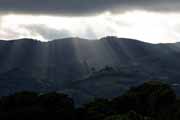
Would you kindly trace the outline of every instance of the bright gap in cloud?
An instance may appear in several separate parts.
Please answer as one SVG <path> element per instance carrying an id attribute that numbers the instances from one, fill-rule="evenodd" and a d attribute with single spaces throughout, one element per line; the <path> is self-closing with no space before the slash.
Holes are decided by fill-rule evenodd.
<path id="1" fill-rule="evenodd" d="M 21 15 L 15 15 L 11 14 L 7 15 L 1 17 L 0 32 L 0 39 L 14 39 L 26 37 L 31 38 L 47 41 L 60 38 L 71 37 L 78 37 L 90 39 L 97 39 L 106 36 L 115 36 L 142 40 L 146 42 L 157 43 L 173 42 L 177 42 L 180 38 L 180 14 L 176 13 L 173 14 L 157 13 L 141 11 L 130 11 L 132 12 L 127 12 L 123 14 L 111 14 L 110 12 L 106 12 L 98 16 L 84 17 L 71 17 L 49 16 L 43 16 Z"/>

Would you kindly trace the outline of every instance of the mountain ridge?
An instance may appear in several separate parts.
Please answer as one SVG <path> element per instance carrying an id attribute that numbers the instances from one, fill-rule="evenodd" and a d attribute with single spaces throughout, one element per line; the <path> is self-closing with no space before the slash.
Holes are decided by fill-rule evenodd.
<path id="1" fill-rule="evenodd" d="M 13 41 L 11 42 L 16 41 L 22 41 L 20 40 L 24 41 L 23 40 L 35 41 L 39 42 L 46 43 L 54 41 L 65 40 L 72 39 L 77 40 L 75 39 L 86 40 L 91 41 L 102 40 L 106 40 L 110 38 L 115 39 L 124 40 L 128 40 L 140 42 L 152 44 L 173 44 L 180 43 L 180 42 L 170 43 L 155 43 L 145 42 L 141 40 L 137 39 L 130 38 L 126 38 L 113 36 L 104 36 L 106 37 L 102 37 L 98 39 L 90 39 L 77 37 L 73 37 L 59 38 L 51 40 L 45 41 L 43 41 L 39 39 L 29 38 L 23 37 L 25 38 L 13 39 L 5 39 L 7 40 L 0 39 L 1 42 L 4 42 Z"/>
<path id="2" fill-rule="evenodd" d="M 69 94 L 75 99 L 77 103 L 84 103 L 90 98 L 99 97 L 103 97 L 107 98 L 116 96 L 125 91 L 131 86 L 140 84 L 147 80 L 161 80 L 173 85 L 174 84 L 178 85 L 180 76 L 179 74 L 180 66 L 179 62 L 180 56 L 180 50 L 179 43 L 169 44 L 153 44 L 131 39 L 119 38 L 110 36 L 102 38 L 99 40 L 89 40 L 77 38 L 69 38 L 44 42 L 38 41 L 31 39 L 22 39 L 13 41 L 0 41 L 0 95 L 5 95 L 20 91 L 26 90 L 42 92 L 55 91 L 62 91 Z M 179 86 L 176 86 L 177 95 L 180 91 Z"/>

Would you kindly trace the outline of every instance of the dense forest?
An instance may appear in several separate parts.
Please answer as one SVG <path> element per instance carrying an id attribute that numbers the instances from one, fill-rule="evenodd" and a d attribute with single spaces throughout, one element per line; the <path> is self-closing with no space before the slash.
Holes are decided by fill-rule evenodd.
<path id="1" fill-rule="evenodd" d="M 73 99 L 66 95 L 62 93 L 56 92 L 46 93 L 26 92 L 28 91 L 20 92 L 7 96 L 2 96 L 0 99 L 0 120 L 9 120 L 13 119 L 22 120 L 45 120 L 43 119 L 52 120 L 180 120 L 180 101 L 174 92 L 174 90 L 167 84 L 157 81 L 148 81 L 138 86 L 132 87 L 126 92 L 122 95 L 118 97 L 110 99 L 102 99 L 97 98 L 90 102 L 90 103 L 79 106 L 78 107 L 74 105 Z"/>

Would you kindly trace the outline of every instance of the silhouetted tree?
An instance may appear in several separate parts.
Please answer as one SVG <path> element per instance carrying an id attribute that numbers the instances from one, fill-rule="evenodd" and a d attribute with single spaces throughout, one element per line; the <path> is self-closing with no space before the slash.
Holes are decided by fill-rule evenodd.
<path id="1" fill-rule="evenodd" d="M 113 105 L 116 110 L 122 112 L 126 112 L 132 110 L 134 110 L 139 113 L 143 115 L 154 116 L 155 116 L 158 114 L 166 113 L 168 112 L 172 112 L 174 108 L 173 107 L 175 103 L 176 97 L 175 93 L 174 92 L 170 87 L 169 85 L 162 83 L 158 81 L 148 81 L 150 82 L 145 82 L 145 83 L 139 86 L 135 87 L 132 88 L 128 91 L 122 96 L 116 98 L 112 100 Z"/>
<path id="2" fill-rule="evenodd" d="M 35 119 L 44 120 L 180 120 L 180 100 L 176 96 L 174 92 L 169 85 L 163 83 L 158 81 L 148 81 L 143 84 L 136 87 L 133 87 L 127 91 L 124 95 L 117 97 L 111 100 L 105 99 L 96 99 L 93 101 L 80 107 L 81 108 L 75 108 L 74 105 L 73 100 L 66 95 L 58 92 L 44 93 L 39 94 L 34 92 L 19 92 L 9 96 L 1 97 L 0 100 L 0 119 L 5 120 L 16 120 L 14 119 L 23 120 L 37 120 Z"/>
<path id="3" fill-rule="evenodd" d="M 74 119 L 75 110 L 74 105 L 72 99 L 67 96 L 67 95 L 54 92 L 50 93 L 42 94 L 40 95 L 36 93 L 32 92 L 20 92 L 13 95 L 8 96 L 4 97 L 1 98 L 1 106 L 0 111 L 1 109 L 0 119 L 9 119 L 7 120 L 16 119 L 23 120 L 42 119 L 51 119 L 55 120 L 57 119 L 66 120 L 70 120 Z"/>
<path id="4" fill-rule="evenodd" d="M 106 117 L 104 120 L 154 120 L 152 118 L 143 116 L 139 114 L 135 113 L 137 112 L 131 111 L 125 114 L 118 114 Z"/>
<path id="5" fill-rule="evenodd" d="M 107 116 L 107 115 L 111 115 L 113 111 L 111 107 L 111 105 L 109 101 L 105 99 L 95 99 L 94 101 L 87 104 L 83 106 L 82 110 L 81 108 L 81 113 L 83 113 L 83 119 L 86 120 L 101 120 Z"/>
<path id="6" fill-rule="evenodd" d="M 31 106 L 35 104 L 37 102 L 38 98 L 38 94 L 34 92 L 29 92 L 25 91 L 23 92 L 19 92 L 9 96 L 2 97 L 1 100 L 2 107 L 0 108 L 3 110 L 7 110 L 7 111 L 12 109 L 16 109 L 18 108 Z"/>
<path id="7" fill-rule="evenodd" d="M 73 119 L 75 110 L 73 100 L 66 95 L 61 93 L 53 92 L 51 93 L 43 94 L 39 96 L 39 104 L 45 111 L 46 113 L 47 111 L 47 115 L 50 119 L 55 118 L 53 119 L 57 118 L 60 118 L 62 120 L 66 120 L 66 119 L 70 120 Z"/>

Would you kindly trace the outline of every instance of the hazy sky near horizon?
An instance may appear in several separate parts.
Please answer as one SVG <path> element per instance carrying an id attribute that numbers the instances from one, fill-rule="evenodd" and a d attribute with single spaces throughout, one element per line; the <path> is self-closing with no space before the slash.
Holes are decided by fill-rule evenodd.
<path id="1" fill-rule="evenodd" d="M 129 38 L 138 39 L 146 42 L 157 43 L 176 42 L 180 41 L 180 1 L 178 0 L 113 0 L 0 0 L 0 39 L 15 39 L 27 37 L 41 40 L 45 41 L 55 39 L 69 37 L 80 37 L 90 39 L 97 39 L 106 36 L 113 36 Z"/>

